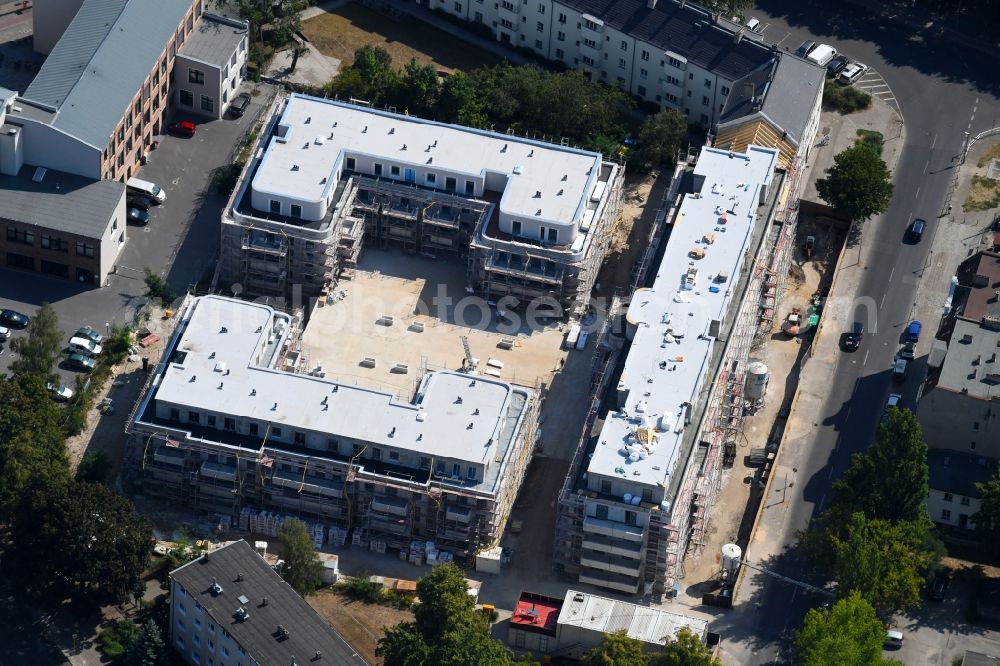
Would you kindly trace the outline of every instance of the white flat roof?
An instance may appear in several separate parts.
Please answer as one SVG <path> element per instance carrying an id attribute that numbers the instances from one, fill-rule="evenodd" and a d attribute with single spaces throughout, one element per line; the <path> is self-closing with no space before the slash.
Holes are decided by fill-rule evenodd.
<path id="1" fill-rule="evenodd" d="M 652 287 L 634 292 L 627 314 L 628 324 L 637 326 L 618 387 L 629 392 L 624 410 L 608 414 L 587 470 L 591 473 L 625 479 L 638 485 L 667 485 L 680 452 L 685 428 L 685 403 L 694 403 L 707 376 L 715 339 L 708 336 L 712 320 L 725 320 L 751 238 L 762 187 L 768 184 L 778 159 L 776 151 L 751 145 L 745 154 L 704 147 L 694 171 L 696 180 L 705 177 L 699 193 L 686 195 L 674 221 L 669 240 Z M 633 435 L 645 416 L 648 425 L 656 428 L 656 444 L 644 449 Z M 698 270 L 691 290 L 683 288 L 689 268 Z M 690 254 L 695 248 L 705 252 L 702 259 L 694 259 Z M 712 244 L 704 241 L 707 232 L 715 235 Z M 717 275 L 728 274 L 724 282 L 717 281 Z"/>
<path id="2" fill-rule="evenodd" d="M 632 638 L 650 644 L 665 645 L 668 640 L 674 640 L 680 628 L 687 627 L 701 639 L 705 636 L 708 624 L 705 619 L 688 616 L 660 608 L 648 607 L 575 591 L 568 590 L 557 620 L 557 625 L 571 625 L 603 634 L 623 630 Z"/>
<path id="3" fill-rule="evenodd" d="M 454 460 L 487 463 L 510 447 L 497 445 L 508 418 L 513 388 L 505 383 L 478 376 L 449 372 L 435 372 L 427 375 L 416 405 L 397 401 L 392 394 L 350 385 L 345 385 L 304 374 L 293 374 L 258 365 L 259 353 L 274 341 L 275 311 L 268 306 L 217 296 L 195 298 L 190 309 L 183 315 L 188 323 L 175 348 L 185 356 L 174 354 L 154 395 L 157 403 L 224 414 L 303 431 L 325 433 Z M 292 440 L 283 430 L 283 442 Z"/>
<path id="4" fill-rule="evenodd" d="M 338 156 L 345 151 L 351 155 L 365 155 L 418 169 L 434 168 L 471 177 L 482 177 L 489 171 L 509 177 L 500 202 L 500 212 L 512 216 L 571 225 L 579 222 L 596 185 L 602 159 L 600 154 L 508 135 L 426 120 L 314 97 L 291 94 L 278 125 L 288 127 L 284 138 L 272 137 L 252 184 L 254 191 L 305 201 L 318 201 L 325 198 L 329 187 L 336 187 L 333 177 Z M 444 177 L 438 173 L 438 185 L 444 187 Z M 389 177 L 388 165 L 383 177 Z"/>

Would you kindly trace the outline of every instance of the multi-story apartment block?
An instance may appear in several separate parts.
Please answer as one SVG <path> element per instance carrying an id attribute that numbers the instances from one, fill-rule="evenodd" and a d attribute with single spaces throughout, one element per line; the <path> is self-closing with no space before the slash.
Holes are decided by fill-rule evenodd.
<path id="1" fill-rule="evenodd" d="M 305 601 L 289 586 L 248 543 L 240 539 L 202 556 L 170 572 L 170 599 L 169 642 L 186 663 L 196 666 L 285 666 L 297 664 L 366 664 L 345 640 Z"/>
<path id="2" fill-rule="evenodd" d="M 145 493 L 181 505 L 236 518 L 245 507 L 299 516 L 350 531 L 353 543 L 403 549 L 413 540 L 428 540 L 460 557 L 470 556 L 499 539 L 528 464 L 534 443 L 536 402 L 534 392 L 475 374 L 436 371 L 425 375 L 411 403 L 397 401 L 391 393 L 280 370 L 296 344 L 298 321 L 267 306 L 210 295 L 186 300 L 176 315 L 178 325 L 129 422 L 128 477 Z"/>
<path id="3" fill-rule="evenodd" d="M 944 449 L 935 449 L 928 452 L 929 484 L 929 491 L 926 503 L 930 517 L 934 522 L 962 529 L 975 530 L 975 518 L 983 503 L 976 484 L 985 484 L 996 476 L 998 469 L 998 460 L 970 453 Z"/>
<path id="4" fill-rule="evenodd" d="M 289 297 L 294 286 L 301 285 L 303 295 L 315 295 L 332 280 L 348 274 L 356 264 L 363 243 L 393 246 L 429 257 L 461 262 L 467 269 L 468 289 L 496 301 L 508 295 L 520 301 L 546 297 L 565 311 L 578 311 L 586 304 L 607 249 L 609 228 L 620 212 L 623 168 L 596 153 L 512 136 L 439 123 L 339 102 L 294 94 L 278 101 L 252 161 L 248 164 L 223 217 L 220 275 L 225 285 L 240 283 L 245 294 Z"/>
<path id="5" fill-rule="evenodd" d="M 528 49 L 549 60 L 586 72 L 592 79 L 614 85 L 651 104 L 684 112 L 690 121 L 711 128 L 718 120 L 733 83 L 776 57 L 777 52 L 763 42 L 760 36 L 685 0 L 427 0 L 430 7 L 493 29 L 499 42 Z"/>
<path id="6" fill-rule="evenodd" d="M 740 322 L 747 316 L 756 331 L 759 293 L 749 293 L 753 265 L 767 266 L 765 235 L 773 208 L 766 204 L 779 157 L 774 149 L 752 147 L 743 154 L 705 147 L 693 172 L 693 188 L 666 220 L 674 225 L 651 287 L 635 291 L 625 317 L 629 345 L 610 412 L 586 432 L 562 491 L 555 540 L 555 560 L 564 572 L 580 582 L 630 593 L 663 593 L 677 578 L 677 568 L 697 523 L 704 520 L 705 504 L 699 497 L 719 466 L 718 446 L 711 443 L 730 418 L 729 406 L 720 421 L 706 409 L 716 385 L 727 386 L 728 378 L 715 376 L 729 349 L 753 338 L 743 334 Z M 726 364 L 735 376 L 745 359 Z M 742 413 L 742 399 L 733 402 Z"/>
<path id="7" fill-rule="evenodd" d="M 928 447 L 1000 460 L 1000 332 L 1000 252 L 980 251 L 962 262 L 958 268 L 950 296 L 952 305 L 933 341 L 928 360 L 928 375 L 916 411 Z"/>
<path id="8" fill-rule="evenodd" d="M 176 104 L 181 111 L 193 113 L 211 118 L 222 118 L 245 76 L 248 44 L 248 26 L 246 22 L 209 13 L 205 13 L 193 32 L 179 51 L 175 63 L 174 86 L 176 90 Z"/>

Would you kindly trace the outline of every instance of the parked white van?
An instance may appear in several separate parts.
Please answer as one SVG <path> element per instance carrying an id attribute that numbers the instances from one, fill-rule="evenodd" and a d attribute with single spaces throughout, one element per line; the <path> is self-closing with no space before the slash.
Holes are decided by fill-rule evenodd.
<path id="1" fill-rule="evenodd" d="M 745 24 L 746 28 L 753 32 L 757 32 L 760 25 L 760 21 L 756 18 L 751 17 Z"/>
<path id="2" fill-rule="evenodd" d="M 838 53 L 836 49 L 826 44 L 820 44 L 807 55 L 806 59 L 822 67 L 826 67 L 829 63 Z"/>
<path id="3" fill-rule="evenodd" d="M 136 178 L 129 178 L 126 183 L 127 190 L 136 193 L 142 194 L 153 200 L 157 203 L 162 204 L 165 200 L 165 193 L 159 186 L 154 183 Z"/>
<path id="4" fill-rule="evenodd" d="M 69 342 L 69 348 L 72 353 L 77 353 L 89 356 L 97 356 L 101 354 L 103 350 L 102 346 L 82 337 L 72 337 Z"/>

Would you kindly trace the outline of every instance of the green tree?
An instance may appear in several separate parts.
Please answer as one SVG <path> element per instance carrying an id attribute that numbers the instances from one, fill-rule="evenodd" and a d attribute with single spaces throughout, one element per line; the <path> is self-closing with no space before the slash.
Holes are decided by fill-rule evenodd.
<path id="1" fill-rule="evenodd" d="M 446 78 L 442 84 L 437 109 L 437 118 L 442 121 L 450 123 L 456 123 L 471 127 L 483 128 L 487 126 L 486 120 L 475 83 L 470 77 L 461 72 L 455 72 Z"/>
<path id="2" fill-rule="evenodd" d="M 385 635 L 378 643 L 376 654 L 384 659 L 385 666 L 462 666 L 473 663 L 485 666 L 508 666 L 513 663 L 510 654 L 504 646 L 489 636 L 489 624 L 484 615 L 476 611 L 474 602 L 467 592 L 467 587 L 462 570 L 450 563 L 433 568 L 432 572 L 418 581 L 417 594 L 420 601 L 414 609 L 414 621 L 401 623 L 386 629 Z"/>
<path id="3" fill-rule="evenodd" d="M 144 282 L 146 286 L 146 297 L 159 299 L 165 303 L 172 300 L 173 296 L 165 280 L 147 267 L 144 271 Z"/>
<path id="4" fill-rule="evenodd" d="M 129 646 L 125 654 L 124 666 L 166 666 L 169 662 L 167 650 L 160 629 L 151 618 L 145 624 L 135 639 Z"/>
<path id="5" fill-rule="evenodd" d="M 835 156 L 833 166 L 826 170 L 827 177 L 817 180 L 816 185 L 820 197 L 836 209 L 850 222 L 860 222 L 887 209 L 893 193 L 893 186 L 889 172 L 885 163 L 868 144 L 858 143 Z"/>
<path id="6" fill-rule="evenodd" d="M 66 597 L 97 602 L 123 602 L 142 584 L 141 575 L 149 561 L 152 541 L 151 527 L 146 519 L 134 513 L 131 503 L 103 485 L 78 482 L 62 485 L 32 487 L 18 507 L 11 525 L 11 544 L 3 562 L 11 574 L 10 578 L 21 592 L 47 594 L 58 600 Z"/>
<path id="7" fill-rule="evenodd" d="M 69 467 L 60 420 L 59 408 L 50 400 L 41 379 L 31 376 L 9 379 L 0 377 L 0 525 L 11 521 L 16 507 L 33 483 L 53 488 L 69 481 Z"/>
<path id="8" fill-rule="evenodd" d="M 798 656 L 797 663 L 803 666 L 825 666 L 829 664 L 838 664 L 856 666 L 874 666 L 887 663 L 882 657 L 882 649 L 886 635 L 885 630 L 871 605 L 856 591 L 835 603 L 832 608 L 823 610 L 812 609 L 806 614 L 803 627 L 796 635 L 795 644 Z"/>
<path id="9" fill-rule="evenodd" d="M 845 517 L 856 512 L 861 512 L 871 519 L 882 519 L 895 523 L 905 521 L 926 521 L 928 517 L 926 502 L 929 492 L 929 470 L 927 460 L 928 449 L 922 438 L 921 426 L 911 410 L 894 408 L 889 413 L 888 420 L 878 426 L 875 439 L 866 452 L 854 454 L 849 468 L 841 479 L 834 483 L 834 497 L 831 507 L 833 514 Z"/>
<path id="10" fill-rule="evenodd" d="M 16 376 L 36 376 L 46 383 L 53 378 L 52 368 L 60 354 L 63 347 L 62 339 L 63 335 L 59 327 L 58 317 L 52 307 L 47 303 L 43 303 L 29 322 L 27 329 L 27 336 L 15 338 L 10 344 L 11 350 L 17 355 L 10 365 L 10 372 Z"/>
<path id="11" fill-rule="evenodd" d="M 1000 543 L 1000 470 L 987 483 L 977 483 L 976 488 L 981 500 L 980 509 L 973 517 L 976 531 L 983 539 L 983 543 Z"/>
<path id="12" fill-rule="evenodd" d="M 721 13 L 727 17 L 736 14 L 740 14 L 745 10 L 753 8 L 756 4 L 756 0 L 704 0 L 703 5 L 711 11 Z"/>
<path id="13" fill-rule="evenodd" d="M 828 542 L 827 556 L 821 559 L 832 579 L 837 583 L 839 595 L 843 597 L 856 591 L 882 615 L 919 605 L 921 587 L 927 575 L 940 558 L 940 553 L 928 546 L 926 524 L 919 522 L 905 522 L 894 524 L 884 520 L 867 518 L 861 512 L 852 514 L 844 526 L 826 531 L 824 537 Z"/>
<path id="14" fill-rule="evenodd" d="M 687 118 L 677 110 L 668 109 L 646 117 L 640 127 L 638 134 L 638 160 L 641 166 L 652 167 L 663 165 L 670 166 L 676 163 L 677 154 L 687 131 Z"/>
<path id="15" fill-rule="evenodd" d="M 399 84 L 399 78 L 392 66 L 392 57 L 384 48 L 376 46 L 366 45 L 356 50 L 353 64 L 348 68 L 348 72 L 356 72 L 348 75 L 345 82 L 335 81 L 334 90 L 344 96 L 351 95 L 368 101 L 376 105 L 381 105 L 387 102 L 395 93 Z"/>
<path id="16" fill-rule="evenodd" d="M 649 666 L 720 666 L 720 662 L 712 657 L 707 648 L 698 636 L 687 627 L 681 627 L 674 639 L 667 642 L 661 653 L 652 655 L 649 662 Z"/>
<path id="17" fill-rule="evenodd" d="M 304 596 L 315 591 L 322 583 L 323 565 L 319 559 L 314 545 L 307 531 L 306 524 L 299 520 L 286 520 L 279 530 L 282 557 L 285 561 L 284 578 L 295 591 Z"/>
<path id="18" fill-rule="evenodd" d="M 647 656 L 644 652 L 642 642 L 628 636 L 625 629 L 603 635 L 601 645 L 593 649 L 585 656 L 583 663 L 587 666 L 647 666 Z"/>
<path id="19" fill-rule="evenodd" d="M 399 87 L 396 93 L 398 106 L 414 115 L 427 116 L 431 114 L 440 93 L 440 87 L 436 68 L 431 64 L 420 65 L 414 57 L 405 65 Z"/>

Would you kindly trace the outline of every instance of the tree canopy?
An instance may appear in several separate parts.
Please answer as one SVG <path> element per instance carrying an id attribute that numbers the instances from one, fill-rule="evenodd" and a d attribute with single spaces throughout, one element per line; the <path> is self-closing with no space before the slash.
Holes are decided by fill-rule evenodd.
<path id="1" fill-rule="evenodd" d="M 431 64 L 422 65 L 412 60 L 397 71 L 388 52 L 377 46 L 367 45 L 356 50 L 353 64 L 342 69 L 337 78 L 327 86 L 325 92 L 339 97 L 364 99 L 376 106 L 393 105 L 397 110 L 450 123 L 457 123 L 478 128 L 488 128 L 494 125 L 554 141 L 564 138 L 578 144 L 610 154 L 616 150 L 632 122 L 629 116 L 632 99 L 619 89 L 591 81 L 581 72 L 574 70 L 553 72 L 530 65 L 515 67 L 505 62 L 492 67 L 482 67 L 466 73 L 457 72 L 442 78 Z M 667 124 L 661 127 L 659 136 L 673 125 Z"/>
<path id="2" fill-rule="evenodd" d="M 834 499 L 832 506 L 843 514 L 862 512 L 870 518 L 883 519 L 893 523 L 904 521 L 923 521 L 927 519 L 926 499 L 929 492 L 929 469 L 927 461 L 928 448 L 922 438 L 921 428 L 915 414 L 910 410 L 893 408 L 889 413 L 888 420 L 878 426 L 875 439 L 864 454 L 854 454 L 849 468 L 841 479 L 834 483 Z"/>
<path id="3" fill-rule="evenodd" d="M 169 656 L 160 630 L 154 620 L 149 619 L 139 632 L 136 638 L 129 646 L 125 654 L 124 666 L 166 666 L 169 662 Z"/>
<path id="4" fill-rule="evenodd" d="M 659 112 L 644 119 L 638 133 L 638 151 L 637 158 L 643 166 L 649 166 L 674 165 L 678 152 L 687 131 L 687 121 L 684 115 L 678 111 L 672 109 Z"/>
<path id="5" fill-rule="evenodd" d="M 820 197 L 832 206 L 850 222 L 860 222 L 885 211 L 890 203 L 894 189 L 889 172 L 885 163 L 872 147 L 863 142 L 858 143 L 835 156 L 833 166 L 827 169 L 825 178 L 817 180 L 816 185 Z"/>
<path id="6" fill-rule="evenodd" d="M 3 560 L 12 583 L 22 591 L 45 595 L 58 601 L 69 596 L 79 600 L 89 599 L 100 602 L 127 600 L 142 584 L 141 575 L 149 561 L 152 543 L 152 530 L 147 520 L 135 514 L 130 502 L 102 485 L 80 482 L 53 485 L 34 484 L 17 507 L 10 529 L 11 544 Z"/>
<path id="7" fill-rule="evenodd" d="M 451 562 L 434 568 L 432 572 L 418 581 L 417 594 L 420 601 L 414 609 L 414 621 L 402 623 L 386 628 L 384 637 L 378 643 L 376 654 L 384 659 L 385 666 L 462 666 L 473 663 L 484 666 L 508 666 L 513 663 L 510 652 L 501 644 L 490 637 L 488 621 L 482 613 L 476 611 L 474 602 L 467 592 L 467 585 L 462 570 Z"/>
<path id="8" fill-rule="evenodd" d="M 30 485 L 34 484 L 52 487 L 68 482 L 69 467 L 60 420 L 59 408 L 49 398 L 42 379 L 30 375 L 11 379 L 0 378 L 0 524 L 10 521 L 17 503 L 21 501 Z"/>
<path id="9" fill-rule="evenodd" d="M 973 517 L 976 531 L 983 539 L 984 543 L 1000 543 L 1000 470 L 988 482 L 975 484 L 981 500 L 980 509 Z"/>
<path id="10" fill-rule="evenodd" d="M 646 652 L 642 641 L 629 637 L 625 630 L 604 634 L 601 645 L 588 652 L 583 661 L 586 666 L 719 666 L 719 662 L 712 657 L 707 648 L 696 634 L 686 627 L 682 627 L 672 639 L 668 639 L 660 652 Z"/>
<path id="11" fill-rule="evenodd" d="M 802 629 L 796 634 L 795 645 L 800 666 L 825 666 L 829 664 L 848 664 L 862 666 L 873 666 L 890 663 L 881 657 L 886 631 L 871 605 L 857 592 L 852 593 L 838 601 L 829 609 L 812 609 L 808 611 Z"/>
<path id="12" fill-rule="evenodd" d="M 58 316 L 49 304 L 43 303 L 30 319 L 27 329 L 27 336 L 14 338 L 9 345 L 17 357 L 10 364 L 10 372 L 17 377 L 34 376 L 46 383 L 52 379 L 52 368 L 59 356 L 63 347 L 62 341 L 63 335 L 59 327 Z"/>
<path id="13" fill-rule="evenodd" d="M 285 564 L 283 576 L 290 586 L 303 596 L 316 590 L 322 583 L 323 566 L 319 559 L 314 545 L 303 522 L 299 520 L 286 520 L 281 526 L 278 535 L 281 541 L 281 551 Z"/>

